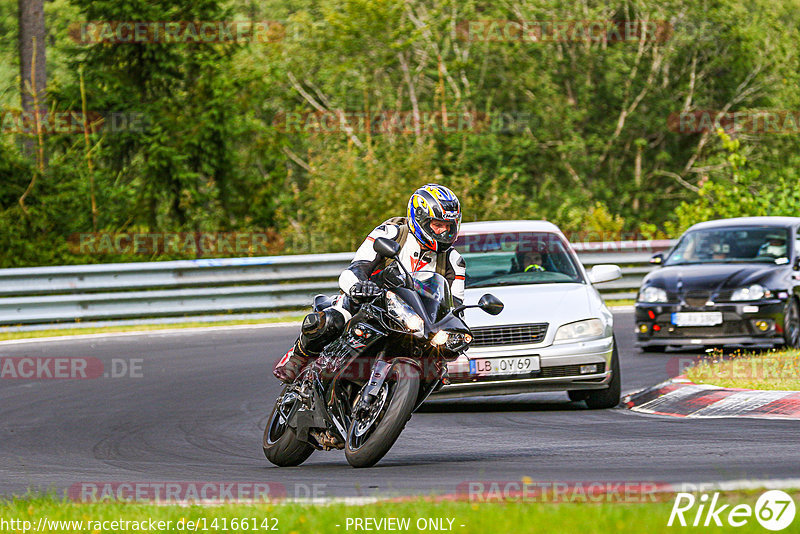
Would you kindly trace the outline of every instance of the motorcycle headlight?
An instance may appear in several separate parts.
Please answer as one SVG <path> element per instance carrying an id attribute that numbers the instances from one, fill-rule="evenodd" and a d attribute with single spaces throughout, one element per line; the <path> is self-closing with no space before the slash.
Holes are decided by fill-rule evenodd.
<path id="1" fill-rule="evenodd" d="M 462 349 L 472 341 L 472 335 L 466 333 L 451 332 L 442 330 L 436 333 L 431 339 L 431 344 L 438 347 L 444 345 L 447 349 L 455 352 Z"/>
<path id="2" fill-rule="evenodd" d="M 667 302 L 668 300 L 666 291 L 664 289 L 652 286 L 648 286 L 640 291 L 638 301 L 648 303 Z"/>
<path id="3" fill-rule="evenodd" d="M 576 341 L 601 337 L 604 332 L 603 323 L 598 319 L 590 319 L 562 325 L 557 331 L 554 340 L 556 342 Z"/>
<path id="4" fill-rule="evenodd" d="M 732 295 L 731 300 L 736 301 L 747 301 L 760 300 L 764 298 L 768 298 L 772 296 L 772 293 L 759 284 L 750 285 L 752 286 L 736 289 Z"/>
<path id="5" fill-rule="evenodd" d="M 406 328 L 411 333 L 422 335 L 424 327 L 424 321 L 409 305 L 404 302 L 391 290 L 386 293 L 387 314 L 392 317 Z"/>

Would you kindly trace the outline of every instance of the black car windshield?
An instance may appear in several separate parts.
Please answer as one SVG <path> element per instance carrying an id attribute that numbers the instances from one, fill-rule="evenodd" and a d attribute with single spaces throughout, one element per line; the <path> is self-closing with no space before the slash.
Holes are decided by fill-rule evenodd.
<path id="1" fill-rule="evenodd" d="M 460 236 L 455 245 L 466 261 L 466 288 L 472 288 L 507 285 L 518 285 L 560 283 L 583 283 L 583 277 L 565 241 L 556 234 L 548 232 L 506 232 Z"/>
<path id="2" fill-rule="evenodd" d="M 788 232 L 786 228 L 778 227 L 729 227 L 690 231 L 684 235 L 669 256 L 664 265 L 674 265 L 704 263 L 722 263 L 745 262 L 787 263 L 789 251 L 787 250 Z"/>

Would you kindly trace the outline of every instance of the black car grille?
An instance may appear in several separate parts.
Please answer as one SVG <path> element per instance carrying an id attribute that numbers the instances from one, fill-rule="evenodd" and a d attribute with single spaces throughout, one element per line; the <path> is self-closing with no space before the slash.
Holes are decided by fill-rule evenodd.
<path id="1" fill-rule="evenodd" d="M 662 330 L 654 333 L 653 337 L 657 338 L 662 337 L 666 338 L 673 337 L 680 337 L 695 338 L 737 335 L 751 335 L 744 321 L 738 320 L 725 320 L 722 324 L 714 326 L 678 327 L 668 324 L 662 324 Z"/>
<path id="2" fill-rule="evenodd" d="M 542 342 L 546 334 L 548 327 L 548 323 L 537 323 L 533 324 L 523 324 L 472 328 L 473 338 L 472 347 L 539 343 Z"/>
<path id="3" fill-rule="evenodd" d="M 542 367 L 541 372 L 536 378 L 551 378 L 571 376 L 581 375 L 580 370 L 581 365 L 563 365 L 565 366 Z M 605 363 L 592 364 L 597 366 L 597 371 L 591 374 L 605 373 Z"/>
<path id="4" fill-rule="evenodd" d="M 695 307 L 703 307 L 710 298 L 710 292 L 706 291 L 690 291 L 685 294 L 683 298 L 686 303 L 690 306 Z"/>

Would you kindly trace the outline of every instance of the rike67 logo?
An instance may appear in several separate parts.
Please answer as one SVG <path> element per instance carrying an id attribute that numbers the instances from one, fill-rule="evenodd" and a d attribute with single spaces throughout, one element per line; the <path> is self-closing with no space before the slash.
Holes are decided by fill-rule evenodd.
<path id="1" fill-rule="evenodd" d="M 762 494 L 758 499 L 754 507 L 747 504 L 738 504 L 733 506 L 719 502 L 720 494 L 715 492 L 711 498 L 706 492 L 697 497 L 691 493 L 677 493 L 667 526 L 723 526 L 740 527 L 746 525 L 753 517 L 764 528 L 773 531 L 779 531 L 788 527 L 794 519 L 796 510 L 794 501 L 791 496 L 781 490 L 771 490 Z"/>

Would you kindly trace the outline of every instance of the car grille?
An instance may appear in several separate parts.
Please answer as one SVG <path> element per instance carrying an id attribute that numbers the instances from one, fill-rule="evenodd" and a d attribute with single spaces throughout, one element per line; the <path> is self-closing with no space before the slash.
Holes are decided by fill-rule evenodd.
<path id="1" fill-rule="evenodd" d="M 688 291 L 684 296 L 684 300 L 689 306 L 696 307 L 703 307 L 710 298 L 710 292 L 706 291 Z"/>
<path id="2" fill-rule="evenodd" d="M 566 365 L 564 366 L 541 367 L 541 372 L 536 378 L 551 378 L 581 375 L 580 370 L 581 365 Z M 605 373 L 605 362 L 596 364 L 598 369 L 594 374 Z"/>
<path id="3" fill-rule="evenodd" d="M 532 344 L 542 342 L 547 332 L 548 323 L 536 323 L 534 324 L 523 324 L 472 328 L 473 340 L 471 346 L 475 347 L 520 344 Z"/>
<path id="4" fill-rule="evenodd" d="M 714 326 L 682 327 L 677 327 L 667 324 L 662 325 L 662 330 L 653 334 L 653 338 L 659 338 L 682 337 L 692 338 L 713 337 L 729 335 L 750 335 L 750 334 L 744 322 L 735 320 L 726 320 L 722 324 Z M 672 331 L 668 330 L 673 327 Z"/>

